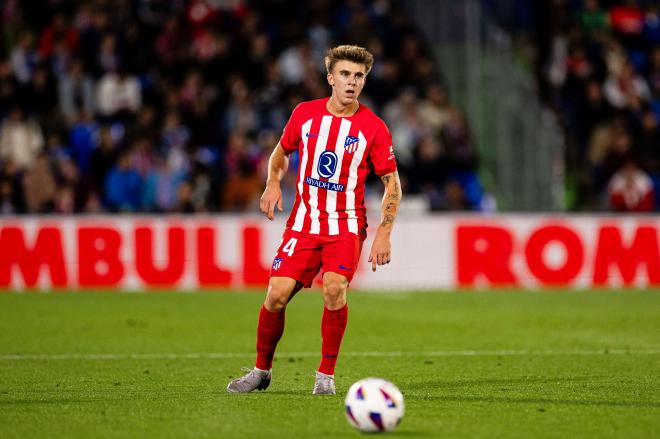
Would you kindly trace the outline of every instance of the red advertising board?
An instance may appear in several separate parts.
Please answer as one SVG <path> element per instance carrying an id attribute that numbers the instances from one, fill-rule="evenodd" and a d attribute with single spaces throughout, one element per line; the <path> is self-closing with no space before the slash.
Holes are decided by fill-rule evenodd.
<path id="1" fill-rule="evenodd" d="M 393 238 L 393 262 L 372 273 L 367 262 L 370 240 L 364 247 L 360 269 L 353 283 L 355 287 L 373 289 L 523 287 L 594 287 L 622 286 L 639 287 L 660 286 L 660 254 L 658 236 L 659 219 L 652 217 L 628 218 L 585 216 L 502 215 L 493 217 L 465 216 L 435 216 L 398 219 Z M 280 220 L 272 223 L 255 216 L 210 216 L 206 217 L 54 217 L 6 217 L 0 220 L 0 289 L 5 291 L 28 289 L 186 289 L 261 287 L 266 285 L 273 256 L 284 226 Z"/>

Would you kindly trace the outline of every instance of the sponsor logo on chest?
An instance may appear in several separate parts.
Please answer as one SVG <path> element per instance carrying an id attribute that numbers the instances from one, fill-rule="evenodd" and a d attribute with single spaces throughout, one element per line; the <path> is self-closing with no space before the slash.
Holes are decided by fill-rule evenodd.
<path id="1" fill-rule="evenodd" d="M 345 192 L 345 185 L 338 183 L 328 182 L 316 179 L 306 175 L 305 179 L 305 183 L 308 185 L 319 188 L 331 191 L 340 192 Z"/>
<path id="2" fill-rule="evenodd" d="M 323 178 L 329 179 L 336 174 L 338 163 L 338 157 L 333 151 L 327 150 L 322 152 L 319 158 L 317 169 L 318 174 Z"/>

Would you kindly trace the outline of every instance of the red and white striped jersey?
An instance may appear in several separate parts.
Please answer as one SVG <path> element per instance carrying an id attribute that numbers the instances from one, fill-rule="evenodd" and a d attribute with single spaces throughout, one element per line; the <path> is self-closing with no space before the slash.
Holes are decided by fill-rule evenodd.
<path id="1" fill-rule="evenodd" d="M 369 109 L 361 104 L 355 114 L 349 117 L 334 116 L 328 111 L 326 105 L 329 98 L 325 98 L 301 103 L 294 109 L 280 140 L 281 147 L 288 152 L 299 151 L 299 167 L 297 181 L 297 196 L 286 227 L 295 231 L 320 235 L 336 235 L 347 232 L 366 237 L 365 180 L 372 168 L 379 177 L 397 170 L 390 132 L 385 123 Z"/>

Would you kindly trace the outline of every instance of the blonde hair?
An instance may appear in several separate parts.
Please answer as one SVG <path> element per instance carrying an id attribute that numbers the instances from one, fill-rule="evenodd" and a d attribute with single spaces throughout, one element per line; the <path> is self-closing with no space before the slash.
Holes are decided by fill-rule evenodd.
<path id="1" fill-rule="evenodd" d="M 366 75 L 370 72 L 374 62 L 374 57 L 368 50 L 362 47 L 354 45 L 339 45 L 328 50 L 325 57 L 325 65 L 328 73 L 331 73 L 334 67 L 338 61 L 344 60 L 363 65 L 366 67 Z"/>

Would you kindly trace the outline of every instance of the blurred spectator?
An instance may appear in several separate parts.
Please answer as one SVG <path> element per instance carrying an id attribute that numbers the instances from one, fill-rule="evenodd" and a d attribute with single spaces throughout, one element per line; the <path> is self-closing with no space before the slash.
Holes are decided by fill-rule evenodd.
<path id="1" fill-rule="evenodd" d="M 131 168 L 138 172 L 143 179 L 155 168 L 156 156 L 153 145 L 152 139 L 149 136 L 141 135 L 132 142 Z"/>
<path id="2" fill-rule="evenodd" d="M 2 193 L 3 197 L 3 208 L 9 212 L 14 213 L 23 213 L 25 210 L 25 199 L 23 187 L 23 172 L 11 161 L 7 161 L 0 169 L 0 180 L 3 185 L 3 189 Z"/>
<path id="3" fill-rule="evenodd" d="M 610 208 L 615 211 L 622 212 L 650 212 L 654 210 L 655 206 L 653 183 L 647 174 L 642 171 L 635 163 L 634 161 L 629 159 L 625 161 L 620 170 L 613 176 L 608 185 L 609 201 Z"/>
<path id="4" fill-rule="evenodd" d="M 87 172 L 91 156 L 98 141 L 98 133 L 99 127 L 97 123 L 92 119 L 90 114 L 82 112 L 79 117 L 72 126 L 69 135 L 69 153 L 76 162 L 82 172 Z"/>
<path id="5" fill-rule="evenodd" d="M 56 187 L 55 184 L 55 179 L 50 167 L 50 163 L 47 155 L 40 154 L 33 165 L 26 172 L 24 178 L 24 191 L 28 213 L 44 213 L 52 210 Z"/>
<path id="6" fill-rule="evenodd" d="M 105 203 L 109 210 L 115 212 L 134 212 L 140 209 L 142 201 L 142 178 L 139 172 L 131 166 L 132 151 L 128 150 L 121 153 L 118 157 L 116 165 L 111 168 L 107 174 L 105 181 L 105 192 L 106 196 Z"/>
<path id="7" fill-rule="evenodd" d="M 149 211 L 164 212 L 168 212 L 172 211 L 176 208 L 179 189 L 186 176 L 186 172 L 181 168 L 172 167 L 164 158 L 158 157 L 156 161 L 156 165 L 146 176 L 144 184 L 143 199 L 143 207 Z"/>
<path id="8" fill-rule="evenodd" d="M 393 143 L 396 147 L 397 164 L 406 171 L 411 170 L 413 158 L 413 151 L 417 143 L 425 133 L 425 128 L 419 112 L 418 101 L 416 96 L 413 90 L 407 89 L 395 100 L 387 104 L 384 109 L 383 114 L 385 120 L 390 128 L 392 136 Z"/>
<path id="9" fill-rule="evenodd" d="M 25 90 L 23 98 L 26 102 L 30 102 L 31 111 L 34 116 L 45 118 L 49 118 L 51 111 L 57 106 L 57 94 L 56 85 L 49 70 L 44 65 L 39 65 L 33 71 L 31 80 Z"/>
<path id="10" fill-rule="evenodd" d="M 644 27 L 644 13 L 641 8 L 638 7 L 636 0 L 626 0 L 620 4 L 612 6 L 609 13 L 612 29 L 623 36 L 637 36 L 642 34 Z"/>
<path id="11" fill-rule="evenodd" d="M 70 185 L 66 185 L 58 188 L 54 198 L 54 212 L 61 214 L 72 214 L 76 212 L 75 191 Z"/>
<path id="12" fill-rule="evenodd" d="M 419 143 L 415 152 L 413 167 L 416 171 L 412 173 L 407 181 L 409 189 L 413 192 L 417 192 L 425 194 L 429 201 L 432 210 L 440 210 L 444 208 L 444 201 L 441 194 L 443 185 L 446 182 L 448 170 L 446 158 L 443 153 L 441 145 L 436 136 L 426 135 Z"/>
<path id="13" fill-rule="evenodd" d="M 172 16 L 166 20 L 156 39 L 154 51 L 158 59 L 163 66 L 173 66 L 176 62 L 184 57 L 186 46 L 186 37 L 181 27 L 178 17 Z"/>
<path id="14" fill-rule="evenodd" d="M 75 162 L 69 157 L 65 155 L 60 157 L 55 164 L 55 176 L 57 184 L 57 191 L 55 195 L 55 211 L 61 213 L 69 213 L 80 212 L 85 204 L 89 195 L 90 187 L 83 179 Z"/>
<path id="15" fill-rule="evenodd" d="M 456 171 L 452 173 L 449 184 L 454 182 L 459 185 L 463 194 L 464 210 L 491 210 L 484 205 L 485 201 L 485 195 L 484 190 L 480 183 L 476 172 L 469 170 L 465 170 L 463 171 Z"/>
<path id="16" fill-rule="evenodd" d="M 443 193 L 444 197 L 444 205 L 447 210 L 455 210 L 460 211 L 468 209 L 468 203 L 466 199 L 465 194 L 462 187 L 458 181 L 454 179 L 450 179 L 444 187 Z"/>
<path id="17" fill-rule="evenodd" d="M 76 50 L 78 43 L 78 34 L 76 30 L 69 25 L 66 14 L 59 12 L 54 15 L 50 24 L 42 31 L 39 41 L 39 53 L 42 58 L 47 59 L 53 54 L 57 45 L 61 42 L 71 51 Z"/>
<path id="18" fill-rule="evenodd" d="M 189 178 L 191 191 L 190 198 L 190 202 L 194 212 L 207 212 L 209 207 L 218 208 L 218 203 L 211 203 L 211 189 L 212 185 L 211 176 L 208 167 L 198 163 L 197 168 L 190 179 Z"/>
<path id="19" fill-rule="evenodd" d="M 658 5 L 652 3 L 647 6 L 647 8 L 644 20 L 644 35 L 647 41 L 652 45 L 656 45 L 660 44 L 660 9 Z"/>
<path id="20" fill-rule="evenodd" d="M 649 84 L 651 88 L 651 91 L 655 99 L 660 98 L 660 42 L 659 45 L 652 50 L 650 55 L 649 78 Z M 660 112 L 656 112 L 656 117 L 660 118 Z"/>
<path id="21" fill-rule="evenodd" d="M 44 145 L 44 140 L 42 132 L 37 122 L 32 119 L 26 119 L 23 110 L 16 105 L 11 111 L 0 127 L 0 160 L 10 160 L 20 168 L 29 168 L 34 162 L 38 153 L 41 151 Z"/>
<path id="22" fill-rule="evenodd" d="M 447 155 L 452 165 L 461 170 L 472 170 L 475 166 L 476 157 L 466 119 L 464 114 L 459 109 L 452 109 L 449 114 L 449 119 L 443 127 L 441 131 L 441 138 Z"/>
<path id="23" fill-rule="evenodd" d="M 118 72 L 110 71 L 102 76 L 97 85 L 96 96 L 97 109 L 100 115 L 109 118 L 114 118 L 125 119 L 134 115 L 140 108 L 142 104 L 142 99 L 140 85 L 136 77 L 129 74 L 121 68 Z"/>
<path id="24" fill-rule="evenodd" d="M 604 85 L 605 95 L 609 103 L 613 106 L 620 109 L 627 108 L 638 109 L 640 101 L 647 101 L 651 98 L 649 86 L 644 79 L 635 72 L 635 68 L 631 62 L 625 62 L 618 76 L 610 75 Z"/>
<path id="25" fill-rule="evenodd" d="M 121 61 L 124 65 L 127 71 L 133 72 L 138 75 L 140 75 L 149 70 L 153 64 L 155 55 L 153 49 L 153 45 L 147 36 L 147 31 L 141 28 L 137 21 L 131 20 L 126 26 L 120 36 L 121 46 Z"/>
<path id="26" fill-rule="evenodd" d="M 111 129 L 107 127 L 100 129 L 98 146 L 94 149 L 90 158 L 90 168 L 89 173 L 91 180 L 93 192 L 102 193 L 105 189 L 105 182 L 108 173 L 113 166 L 117 158 L 118 154 L 112 134 Z"/>
<path id="27" fill-rule="evenodd" d="M 181 123 L 179 114 L 175 112 L 169 112 L 165 117 L 162 134 L 160 151 L 160 155 L 165 158 L 170 169 L 176 169 L 187 172 L 190 168 L 190 162 L 188 154 L 186 152 L 191 135 L 189 129 Z"/>
<path id="28" fill-rule="evenodd" d="M 130 142 L 140 139 L 146 139 L 150 144 L 157 140 L 161 133 L 160 125 L 158 126 L 157 114 L 155 109 L 150 106 L 144 106 L 138 113 L 131 122 L 123 125 L 125 128 L 125 139 Z"/>
<path id="29" fill-rule="evenodd" d="M 581 145 L 586 145 L 591 134 L 596 128 L 605 124 L 609 121 L 614 113 L 614 109 L 605 98 L 601 85 L 597 81 L 593 80 L 587 83 L 582 97 L 581 107 L 585 109 L 578 114 L 577 133 Z M 580 147 L 580 159 L 584 159 L 584 147 Z"/>
<path id="30" fill-rule="evenodd" d="M 197 210 L 193 201 L 193 190 L 192 186 L 189 182 L 185 181 L 178 188 L 177 198 L 177 202 L 175 212 L 182 213 L 193 213 Z"/>
<path id="31" fill-rule="evenodd" d="M 283 82 L 287 85 L 296 85 L 302 83 L 305 76 L 306 71 L 305 67 L 307 63 L 313 62 L 311 48 L 306 40 L 299 40 L 296 44 L 285 50 L 280 56 L 278 62 L 278 66 Z"/>
<path id="32" fill-rule="evenodd" d="M 7 114 L 9 109 L 13 108 L 18 102 L 19 84 L 12 72 L 10 63 L 5 59 L 0 58 L 0 118 L 4 118 Z"/>
<path id="33" fill-rule="evenodd" d="M 383 60 L 379 70 L 374 72 L 373 77 L 369 76 L 369 80 L 365 86 L 365 90 L 375 101 L 378 107 L 382 108 L 386 103 L 394 99 L 400 91 L 402 85 L 401 76 L 401 69 L 398 63 L 392 58 Z"/>
<path id="34" fill-rule="evenodd" d="M 0 178 L 0 215 L 6 215 L 19 213 L 17 206 L 15 204 L 15 198 L 13 192 L 13 186 L 11 180 L 7 178 Z"/>
<path id="35" fill-rule="evenodd" d="M 580 15 L 580 22 L 583 27 L 592 37 L 608 30 L 610 26 L 610 23 L 607 11 L 600 6 L 598 0 L 584 0 L 584 9 Z"/>
<path id="36" fill-rule="evenodd" d="M 256 173 L 252 164 L 248 161 L 246 157 L 240 159 L 237 172 L 229 177 L 224 187 L 222 199 L 222 208 L 227 211 L 242 212 L 250 209 L 254 210 L 258 207 L 259 195 L 262 190 L 263 183 L 262 178 Z"/>
<path id="37" fill-rule="evenodd" d="M 27 84 L 30 79 L 31 79 L 34 68 L 39 60 L 39 56 L 34 46 L 34 38 L 32 32 L 26 31 L 20 35 L 17 45 L 12 50 L 10 55 L 12 71 L 20 84 Z"/>
<path id="38" fill-rule="evenodd" d="M 444 126 L 449 120 L 451 116 L 451 107 L 449 103 L 446 90 L 440 85 L 434 84 L 428 86 L 425 91 L 425 95 L 424 100 L 418 105 L 420 116 L 425 124 L 431 128 L 433 135 L 438 135 Z"/>
<path id="39" fill-rule="evenodd" d="M 227 107 L 226 112 L 225 128 L 229 131 L 233 130 L 238 131 L 247 132 L 255 130 L 259 125 L 258 115 L 254 106 L 246 83 L 241 78 L 236 78 L 231 83 L 230 87 L 231 99 Z"/>
<path id="40" fill-rule="evenodd" d="M 644 168 L 649 174 L 660 176 L 660 131 L 658 127 L 658 120 L 653 112 L 648 111 L 643 114 L 641 124 L 641 129 L 635 141 L 635 146 L 636 154 Z"/>
<path id="41" fill-rule="evenodd" d="M 67 72 L 62 74 L 59 78 L 59 106 L 60 110 L 67 118 L 69 123 L 73 123 L 81 112 L 91 115 L 95 111 L 94 90 L 94 83 L 91 77 L 84 72 L 81 60 L 75 60 L 71 64 Z"/>
<path id="42" fill-rule="evenodd" d="M 216 58 L 226 55 L 229 49 L 229 43 L 227 37 L 219 34 L 215 31 L 209 28 L 203 28 L 195 34 L 191 43 L 190 51 L 193 59 L 202 65 L 206 65 L 210 63 Z"/>

